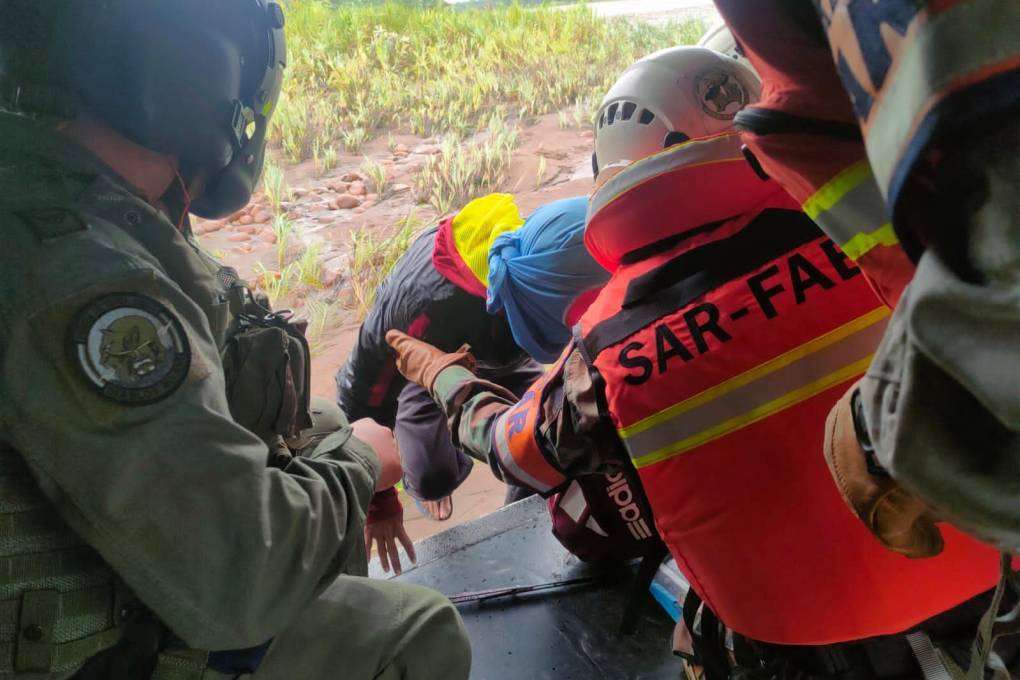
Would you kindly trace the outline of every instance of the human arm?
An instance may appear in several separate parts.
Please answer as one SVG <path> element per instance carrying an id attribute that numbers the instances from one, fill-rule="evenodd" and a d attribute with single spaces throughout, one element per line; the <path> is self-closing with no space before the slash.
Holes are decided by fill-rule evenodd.
<path id="1" fill-rule="evenodd" d="M 611 425 L 598 411 L 598 389 L 580 351 L 572 349 L 520 399 L 501 386 L 475 376 L 463 353 L 446 354 L 420 341 L 392 334 L 388 338 L 399 354 L 398 365 L 408 378 L 426 387 L 447 416 L 454 445 L 489 465 L 500 479 L 546 492 L 556 489 L 557 474 L 561 478 L 616 471 L 625 465 L 625 452 Z M 524 453 L 524 447 L 530 440 L 536 443 L 542 459 L 552 467 L 544 483 L 538 485 L 516 472 L 513 458 Z M 523 432 L 514 424 L 525 420 L 535 426 Z M 512 451 L 499 445 L 502 433 L 511 433 L 504 440 Z M 514 436 L 515 432 L 529 436 L 522 438 Z"/>
<path id="2" fill-rule="evenodd" d="M 351 423 L 354 436 L 371 447 L 379 461 L 380 467 L 380 473 L 376 483 L 376 492 L 380 492 L 393 487 L 399 482 L 402 476 L 401 464 L 396 442 L 391 430 L 380 425 L 371 419 L 362 419 Z"/>
<path id="3" fill-rule="evenodd" d="M 376 327 L 382 324 L 382 309 L 372 308 L 359 330 L 357 341 L 335 378 L 338 403 L 349 419 L 353 421 L 369 418 L 384 426 L 392 427 L 396 406 L 396 395 L 404 381 L 396 370 L 392 354 L 385 345 L 379 346 Z"/>
<path id="4" fill-rule="evenodd" d="M 395 485 L 399 482 L 402 476 L 400 457 L 392 431 L 379 425 L 370 419 L 363 419 L 352 424 L 355 436 L 371 446 L 379 458 L 381 471 L 376 487 L 376 491 L 368 507 L 364 531 L 365 544 L 370 557 L 374 545 L 384 571 L 389 572 L 391 565 L 397 574 L 403 573 L 397 544 L 402 545 L 411 562 L 417 561 L 414 546 L 403 525 L 403 508 Z"/>
<path id="5" fill-rule="evenodd" d="M 25 458 L 41 488 L 70 526 L 98 552 L 150 609 L 190 646 L 215 649 L 243 648 L 261 644 L 293 619 L 320 589 L 332 581 L 360 546 L 365 510 L 379 474 L 377 458 L 345 430 L 328 437 L 307 457 L 293 459 L 284 470 L 266 468 L 266 445 L 230 418 L 219 359 L 203 310 L 160 272 L 137 261 L 123 268 L 122 249 L 59 242 L 24 266 L 16 283 L 12 270 L 5 274 L 2 310 L 7 323 L 0 338 L 0 422 L 4 438 Z M 152 300 L 176 320 L 187 347 L 187 367 L 181 383 L 152 400 L 131 402 L 101 394 L 83 372 L 80 354 L 74 350 L 71 329 L 81 313 L 109 295 L 126 295 L 122 307 Z M 55 263 L 72 263 L 58 272 Z"/>

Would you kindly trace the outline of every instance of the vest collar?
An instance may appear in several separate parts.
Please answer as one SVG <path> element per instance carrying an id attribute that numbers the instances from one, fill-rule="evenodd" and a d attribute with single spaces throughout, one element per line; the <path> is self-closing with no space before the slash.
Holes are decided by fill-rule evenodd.
<path id="1" fill-rule="evenodd" d="M 599 263 L 611 271 L 618 268 L 624 255 L 665 239 L 701 229 L 705 225 L 738 217 L 752 210 L 780 189 L 775 183 L 761 180 L 743 156 L 738 133 L 725 134 L 692 140 L 631 164 L 609 180 L 595 192 L 590 202 L 585 238 L 588 249 Z"/>

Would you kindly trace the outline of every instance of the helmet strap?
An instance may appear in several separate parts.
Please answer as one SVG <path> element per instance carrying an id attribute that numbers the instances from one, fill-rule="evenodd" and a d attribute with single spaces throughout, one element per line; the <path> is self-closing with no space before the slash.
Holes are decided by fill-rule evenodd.
<path id="1" fill-rule="evenodd" d="M 175 176 L 180 190 L 183 203 L 181 207 L 181 213 L 177 221 L 177 230 L 183 232 L 186 220 L 189 213 L 192 200 L 190 193 L 188 190 L 187 185 L 182 176 L 179 169 L 175 169 Z"/>

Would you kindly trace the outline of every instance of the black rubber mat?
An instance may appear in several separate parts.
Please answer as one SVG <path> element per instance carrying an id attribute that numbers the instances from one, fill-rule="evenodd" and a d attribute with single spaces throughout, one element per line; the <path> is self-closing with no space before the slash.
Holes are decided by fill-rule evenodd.
<path id="1" fill-rule="evenodd" d="M 518 502 L 486 517 L 448 530 L 417 545 L 419 564 L 397 580 L 426 585 L 449 596 L 508 587 L 538 585 L 584 577 L 596 577 L 594 583 L 458 605 L 472 640 L 473 660 L 472 680 L 574 680 L 601 678 L 616 680 L 681 678 L 680 662 L 668 650 L 673 623 L 650 598 L 645 604 L 636 635 L 622 636 L 619 631 L 624 610 L 631 597 L 634 568 L 623 566 L 611 570 L 591 568 L 567 553 L 552 536 L 545 501 L 537 497 Z M 377 561 L 373 563 L 373 576 L 382 577 Z"/>

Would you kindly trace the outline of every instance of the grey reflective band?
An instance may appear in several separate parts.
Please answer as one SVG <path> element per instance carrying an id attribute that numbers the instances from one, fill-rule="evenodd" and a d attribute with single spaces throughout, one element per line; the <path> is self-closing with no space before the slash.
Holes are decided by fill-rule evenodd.
<path id="1" fill-rule="evenodd" d="M 886 204 L 868 164 L 863 160 L 841 173 L 822 188 L 804 204 L 803 209 L 822 229 L 852 260 L 856 260 L 876 246 L 890 246 L 898 244 L 898 240 L 887 216 Z"/>
<path id="2" fill-rule="evenodd" d="M 505 472 L 522 484 L 542 493 L 548 493 L 555 488 L 536 479 L 520 467 L 513 455 L 506 434 L 506 428 L 505 419 L 510 411 L 506 411 L 498 417 L 495 423 L 493 436 L 495 449 L 501 466 Z"/>
<path id="3" fill-rule="evenodd" d="M 621 430 L 620 434 L 637 468 L 646 467 L 676 456 L 756 422 L 862 373 L 870 362 L 873 353 L 883 335 L 890 311 L 883 306 L 805 344 Z"/>

